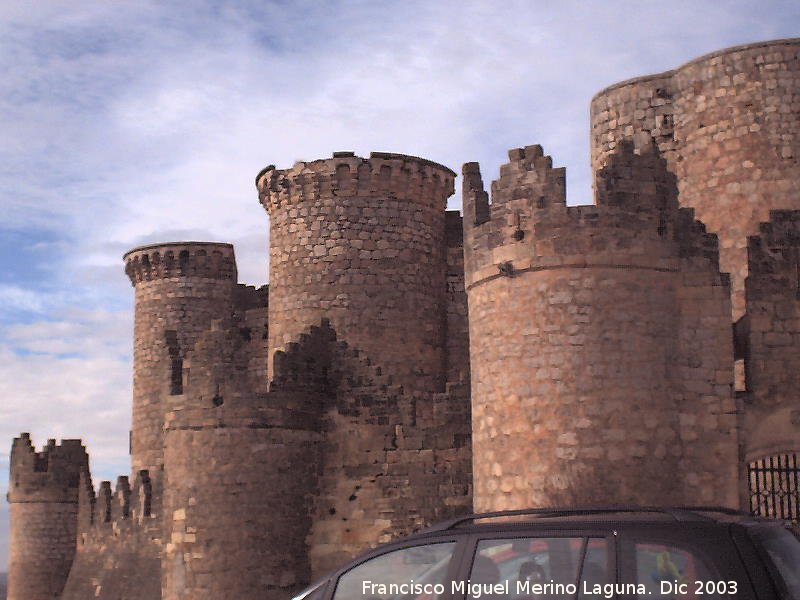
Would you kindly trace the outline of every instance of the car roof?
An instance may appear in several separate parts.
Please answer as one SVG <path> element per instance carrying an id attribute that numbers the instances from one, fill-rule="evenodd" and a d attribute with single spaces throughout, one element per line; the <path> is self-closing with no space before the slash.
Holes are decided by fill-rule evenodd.
<path id="1" fill-rule="evenodd" d="M 615 526 L 662 525 L 681 523 L 694 526 L 709 525 L 726 525 L 732 523 L 748 524 L 757 522 L 774 523 L 772 519 L 763 519 L 741 511 L 719 506 L 661 507 L 619 506 L 592 506 L 573 508 L 542 508 L 502 511 L 470 514 L 437 524 L 412 536 L 426 537 L 433 534 L 476 532 L 499 528 L 506 529 L 577 529 Z"/>

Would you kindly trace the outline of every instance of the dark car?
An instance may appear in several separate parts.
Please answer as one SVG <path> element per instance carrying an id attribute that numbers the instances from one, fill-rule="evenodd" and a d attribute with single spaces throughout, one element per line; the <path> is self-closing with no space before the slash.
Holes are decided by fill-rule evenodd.
<path id="1" fill-rule="evenodd" d="M 800 540 L 787 522 L 759 518 L 725 508 L 611 508 L 596 509 L 541 509 L 478 514 L 456 519 L 370 551 L 296 596 L 294 600 L 443 600 L 482 599 L 524 600 L 547 599 L 683 599 L 800 600 Z"/>

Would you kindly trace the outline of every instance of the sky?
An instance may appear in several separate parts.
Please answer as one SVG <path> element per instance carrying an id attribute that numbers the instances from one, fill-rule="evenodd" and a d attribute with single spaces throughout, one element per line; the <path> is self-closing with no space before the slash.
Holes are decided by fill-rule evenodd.
<path id="1" fill-rule="evenodd" d="M 702 54 L 733 45 L 800 35 L 800 3 L 793 1 L 487 1 L 211 2 L 101 1 L 0 1 L 0 260 L 0 494 L 6 495 L 11 440 L 26 430 L 40 447 L 49 438 L 82 438 L 90 453 L 94 483 L 127 473 L 132 373 L 132 290 L 120 260 L 126 250 L 144 243 L 183 240 L 234 242 L 241 282 L 260 285 L 267 281 L 268 219 L 257 198 L 253 177 L 268 163 L 284 169 L 299 161 L 328 157 L 335 151 L 398 151 L 439 161 L 459 173 L 463 162 L 480 161 L 485 180 L 494 179 L 510 148 L 540 143 L 558 166 L 566 166 L 569 203 L 591 203 L 589 159 L 589 101 L 598 90 L 624 79 L 671 69 Z M 8 557 L 8 504 L 0 501 L 0 571 Z M 450 207 L 460 207 L 459 182 Z"/>

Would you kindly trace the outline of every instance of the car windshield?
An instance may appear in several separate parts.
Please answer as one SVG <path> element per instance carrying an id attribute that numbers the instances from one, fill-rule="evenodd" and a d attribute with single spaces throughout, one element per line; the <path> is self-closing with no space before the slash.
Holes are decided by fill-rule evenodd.
<path id="1" fill-rule="evenodd" d="M 761 525 L 750 528 L 750 535 L 755 541 L 763 556 L 770 564 L 775 574 L 780 576 L 782 585 L 781 598 L 785 600 L 800 600 L 800 538 L 788 528 L 777 525 Z"/>

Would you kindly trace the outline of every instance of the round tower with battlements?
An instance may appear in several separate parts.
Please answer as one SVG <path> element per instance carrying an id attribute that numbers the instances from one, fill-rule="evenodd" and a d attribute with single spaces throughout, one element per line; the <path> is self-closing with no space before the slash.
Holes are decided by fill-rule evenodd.
<path id="1" fill-rule="evenodd" d="M 374 363 L 408 389 L 435 391 L 443 389 L 445 376 L 446 276 L 446 250 L 445 215 L 446 201 L 453 191 L 454 173 L 446 167 L 424 159 L 399 154 L 373 153 L 365 159 L 348 152 L 339 152 L 329 159 L 298 163 L 286 171 L 268 167 L 256 177 L 260 200 L 270 216 L 270 255 L 269 358 L 295 340 L 306 327 L 317 325 L 327 316 L 339 339 L 362 351 Z M 270 379 L 275 374 L 270 363 Z"/>
<path id="2" fill-rule="evenodd" d="M 10 476 L 8 497 L 11 519 L 8 600 L 51 600 L 60 596 L 66 582 L 76 551 L 78 516 L 78 501 L 81 472 L 88 472 L 88 457 L 80 440 L 64 440 L 58 445 L 52 439 L 41 452 L 36 452 L 27 433 L 14 440 L 10 457 Z"/>
<path id="3" fill-rule="evenodd" d="M 133 413 L 131 440 L 132 465 L 134 473 L 146 468 L 156 480 L 163 466 L 163 452 L 164 396 L 183 394 L 184 376 L 183 362 L 201 334 L 213 319 L 229 316 L 232 310 L 237 273 L 233 247 L 229 244 L 204 242 L 177 242 L 145 246 L 131 250 L 124 256 L 126 272 L 135 288 Z"/>
<path id="4" fill-rule="evenodd" d="M 311 390 L 274 391 L 260 395 L 241 385 L 243 372 L 232 368 L 243 341 L 240 333 L 228 320 L 213 323 L 196 343 L 190 356 L 190 376 L 183 394 L 166 398 L 164 445 L 165 478 L 164 495 L 164 546 L 161 558 L 162 600 L 199 600 L 233 598 L 244 600 L 278 600 L 288 598 L 312 579 L 306 539 L 311 525 L 312 505 L 318 475 L 319 405 L 323 399 Z M 310 379 L 305 359 L 290 367 L 291 356 L 283 364 Z"/>
<path id="5" fill-rule="evenodd" d="M 720 238 L 721 268 L 732 275 L 734 320 L 745 313 L 745 280 L 748 274 L 747 237 L 759 233 L 759 223 L 769 221 L 771 210 L 800 208 L 800 107 L 800 38 L 757 43 L 721 50 L 694 60 L 672 71 L 618 83 L 598 93 L 591 103 L 592 133 L 592 160 L 595 171 L 601 169 L 624 140 L 632 141 L 640 148 L 655 142 L 678 180 L 681 205 L 695 208 L 698 218 Z"/>
<path id="6" fill-rule="evenodd" d="M 719 272 L 716 236 L 707 234 L 688 209 L 678 209 L 674 177 L 652 145 L 637 155 L 631 144 L 622 144 L 599 175 L 597 205 L 565 206 L 565 169 L 556 169 L 538 145 L 512 150 L 491 190 L 491 204 L 475 162 L 464 165 L 465 263 L 469 304 L 472 377 L 474 500 L 476 510 L 605 503 L 738 505 L 737 439 L 732 389 L 729 287 L 727 277 Z"/>

